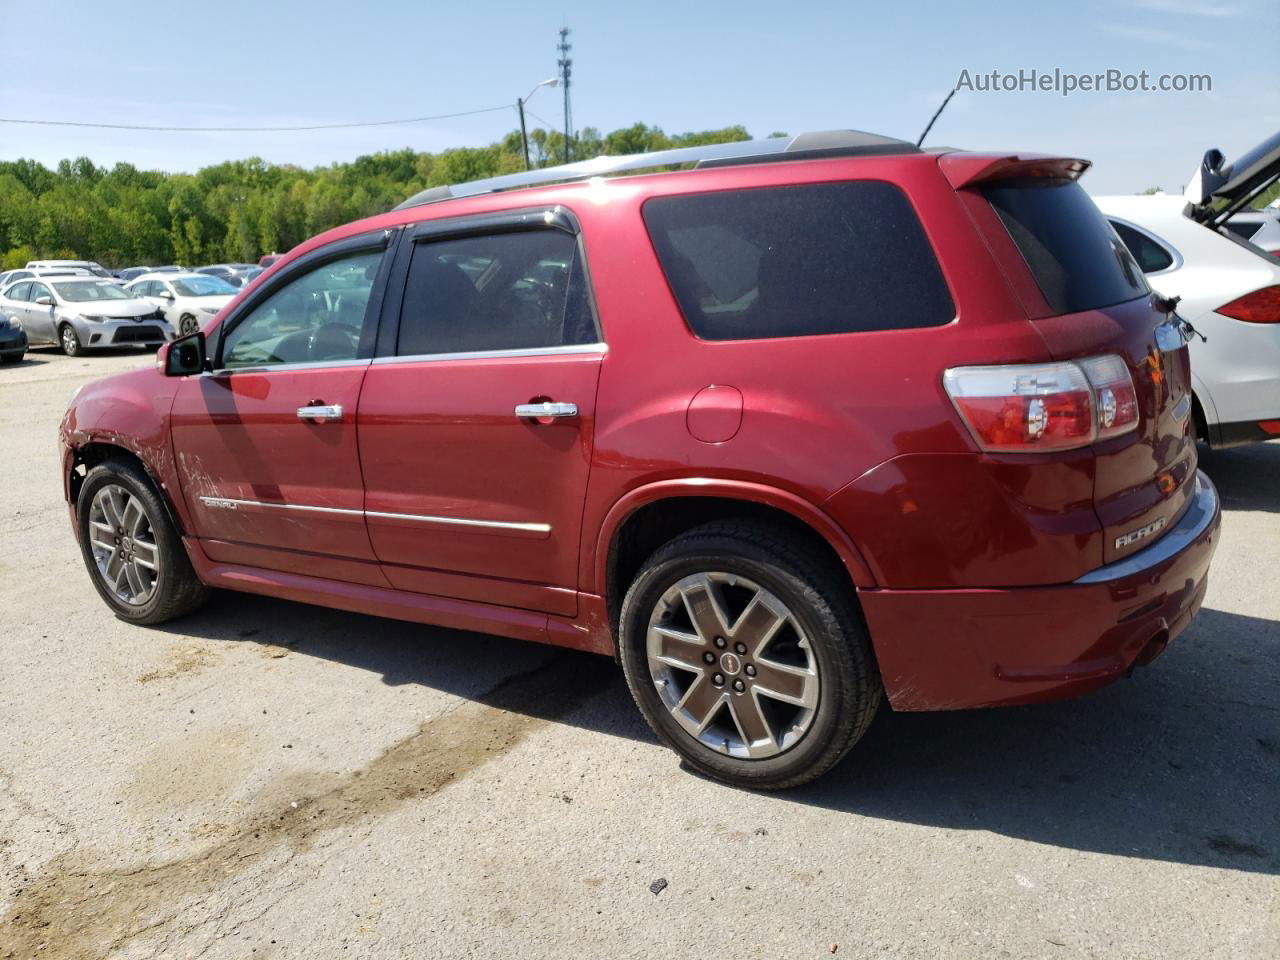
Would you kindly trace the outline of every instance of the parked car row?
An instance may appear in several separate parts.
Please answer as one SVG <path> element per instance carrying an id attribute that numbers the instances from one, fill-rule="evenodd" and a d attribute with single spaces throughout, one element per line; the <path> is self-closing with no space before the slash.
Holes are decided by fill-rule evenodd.
<path id="1" fill-rule="evenodd" d="M 110 611 L 130 623 L 158 624 L 194 609 L 218 587 L 612 654 L 653 731 L 698 771 L 741 786 L 779 789 L 815 779 L 853 748 L 885 699 L 895 710 L 941 710 L 1045 701 L 1089 692 L 1156 660 L 1184 631 L 1203 602 L 1222 515 L 1214 483 L 1198 469 L 1194 411 L 1223 396 L 1258 424 L 1280 416 L 1280 332 L 1273 258 L 1223 231 L 1223 218 L 1280 176 L 1276 138 L 1230 164 L 1213 155 L 1178 212 L 1159 200 L 1104 216 L 1078 183 L 1089 162 L 1064 156 L 922 150 L 905 141 L 848 131 L 614 157 L 428 190 L 391 211 L 308 240 L 200 329 L 160 348 L 157 364 L 82 387 L 62 422 L 63 486 L 88 574 Z M 1218 344 L 1255 355 L 1237 392 L 1194 371 Z M 1116 225 L 1160 240 L 1178 267 L 1130 251 Z M 1189 351 L 1187 341 L 1218 318 L 1223 328 Z M 609 179 L 683 163 L 696 169 Z"/>
<path id="2" fill-rule="evenodd" d="M 154 347 L 205 326 L 241 289 L 263 272 L 263 268 L 244 264 L 211 265 L 191 272 L 175 265 L 152 268 L 128 268 L 116 279 L 98 265 L 87 261 L 34 261 L 23 268 L 0 274 L 0 361 L 19 361 L 31 345 L 56 345 L 72 357 L 86 350 L 125 346 Z"/>

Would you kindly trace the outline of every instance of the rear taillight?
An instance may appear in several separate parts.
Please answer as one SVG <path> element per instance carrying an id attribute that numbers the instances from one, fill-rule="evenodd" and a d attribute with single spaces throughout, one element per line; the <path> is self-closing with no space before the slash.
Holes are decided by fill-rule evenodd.
<path id="1" fill-rule="evenodd" d="M 1035 452 L 1073 449 L 1129 432 L 1138 426 L 1137 394 L 1128 369 L 1121 357 L 1109 355 L 1072 362 L 1022 365 L 980 366 L 951 368 L 944 372 L 943 386 L 981 449 L 994 452 Z"/>
<path id="2" fill-rule="evenodd" d="M 1246 322 L 1255 323 L 1280 323 L 1280 285 L 1273 285 L 1249 293 L 1218 308 L 1216 313 Z"/>

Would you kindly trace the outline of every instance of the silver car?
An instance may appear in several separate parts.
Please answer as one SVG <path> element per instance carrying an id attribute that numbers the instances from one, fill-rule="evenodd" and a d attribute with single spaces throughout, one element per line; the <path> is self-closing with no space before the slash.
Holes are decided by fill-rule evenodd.
<path id="1" fill-rule="evenodd" d="M 157 346 L 174 338 L 173 329 L 155 305 L 130 295 L 116 281 L 84 276 L 25 280 L 11 284 L 0 293 L 0 319 L 16 319 L 25 330 L 31 344 L 48 343 L 60 346 L 68 356 L 77 356 L 83 349 L 128 346 Z"/>

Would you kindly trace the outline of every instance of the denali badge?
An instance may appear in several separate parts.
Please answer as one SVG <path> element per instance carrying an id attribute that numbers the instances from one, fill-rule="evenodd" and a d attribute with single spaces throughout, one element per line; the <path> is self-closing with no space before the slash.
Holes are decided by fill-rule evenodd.
<path id="1" fill-rule="evenodd" d="M 237 510 L 239 505 L 233 500 L 209 497 L 200 497 L 207 508 Z"/>
<path id="2" fill-rule="evenodd" d="M 1114 547 L 1121 549 L 1148 537 L 1162 529 L 1166 524 L 1166 518 L 1162 518 L 1129 533 L 1116 538 Z"/>

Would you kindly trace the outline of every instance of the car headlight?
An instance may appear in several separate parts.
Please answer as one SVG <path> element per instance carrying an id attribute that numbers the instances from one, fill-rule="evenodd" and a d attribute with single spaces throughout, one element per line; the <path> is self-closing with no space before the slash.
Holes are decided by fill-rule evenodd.
<path id="1" fill-rule="evenodd" d="M 210 314 L 216 314 L 220 308 L 216 307 L 202 306 L 198 308 L 203 312 Z"/>
<path id="2" fill-rule="evenodd" d="M 21 322 L 15 317 L 10 317 L 6 318 L 0 318 L 4 320 L 6 326 L 10 329 L 21 329 Z"/>
<path id="3" fill-rule="evenodd" d="M 86 315 L 82 314 L 79 318 L 85 321 L 93 323 L 99 323 L 107 321 L 107 317 L 99 315 Z"/>

